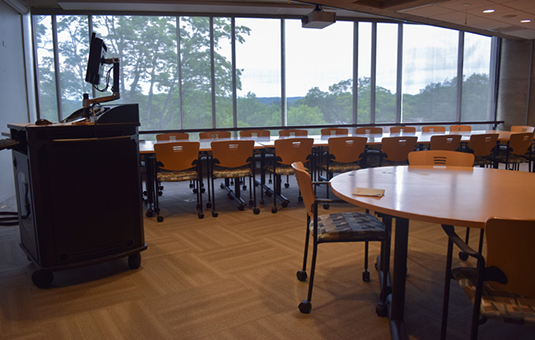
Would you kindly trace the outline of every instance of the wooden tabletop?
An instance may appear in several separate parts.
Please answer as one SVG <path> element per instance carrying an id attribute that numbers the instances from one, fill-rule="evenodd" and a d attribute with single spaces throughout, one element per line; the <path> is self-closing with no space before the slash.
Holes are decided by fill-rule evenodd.
<path id="1" fill-rule="evenodd" d="M 458 226 L 483 228 L 486 220 L 492 216 L 504 218 L 535 219 L 535 173 L 496 169 L 478 168 L 413 166 L 399 166 L 362 169 L 335 176 L 329 183 L 335 195 L 344 200 L 358 206 L 397 217 Z M 386 193 L 381 198 L 358 196 L 351 194 L 356 187 L 384 189 Z"/>

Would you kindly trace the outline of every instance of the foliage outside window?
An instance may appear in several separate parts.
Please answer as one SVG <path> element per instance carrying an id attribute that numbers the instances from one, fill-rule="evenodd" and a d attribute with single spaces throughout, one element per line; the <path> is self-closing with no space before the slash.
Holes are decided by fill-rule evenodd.
<path id="1" fill-rule="evenodd" d="M 121 99 L 113 103 L 139 103 L 141 130 L 147 131 L 295 125 L 331 125 L 403 122 L 456 121 L 459 100 L 461 104 L 461 120 L 488 120 L 491 106 L 491 38 L 472 34 L 465 34 L 463 64 L 458 61 L 459 32 L 425 25 L 382 23 L 373 24 L 369 22 L 340 21 L 322 30 L 302 29 L 299 19 L 233 18 L 228 17 L 95 15 L 90 17 L 74 15 L 58 16 L 39 15 L 34 17 L 38 66 L 38 86 L 40 117 L 59 121 L 58 108 L 63 112 L 63 118 L 81 107 L 82 94 L 92 92 L 85 80 L 90 25 L 108 46 L 108 57 L 120 57 L 120 87 Z M 463 65 L 462 94 L 458 99 L 458 65 Z M 401 77 L 402 98 L 400 109 L 396 100 L 398 77 Z M 398 70 L 397 53 L 399 42 L 402 47 L 402 69 Z M 59 60 L 55 60 L 53 37 L 57 33 Z M 372 74 L 372 52 L 374 47 L 377 55 Z M 403 27 L 402 39 L 398 41 L 398 28 Z M 109 89 L 95 95 L 104 96 L 111 94 Z M 56 88 L 61 93 L 59 106 L 57 102 Z M 373 46 L 372 34 L 376 34 L 376 45 Z M 285 35 L 281 37 L 281 27 L 285 27 Z M 286 98 L 286 105 L 282 105 L 281 98 Z"/>

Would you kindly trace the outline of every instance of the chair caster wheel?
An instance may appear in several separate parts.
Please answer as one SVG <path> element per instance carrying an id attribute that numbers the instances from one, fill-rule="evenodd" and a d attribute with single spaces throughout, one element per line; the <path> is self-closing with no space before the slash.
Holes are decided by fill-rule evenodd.
<path id="1" fill-rule="evenodd" d="M 212 205 L 211 203 L 207 203 L 206 206 L 207 209 L 209 209 L 213 206 Z"/>
<path id="2" fill-rule="evenodd" d="M 465 253 L 461 251 L 460 253 L 459 251 L 459 257 L 462 261 L 466 261 L 468 259 L 468 255 Z"/>
<path id="3" fill-rule="evenodd" d="M 244 211 L 245 206 L 244 205 L 240 205 L 238 208 L 239 211 Z"/>
<path id="4" fill-rule="evenodd" d="M 362 280 L 365 282 L 369 282 L 370 280 L 370 275 L 369 271 L 365 270 L 364 272 L 363 270 L 362 276 Z"/>
<path id="5" fill-rule="evenodd" d="M 196 194 L 198 191 L 197 189 L 193 189 L 192 192 Z"/>
<path id="6" fill-rule="evenodd" d="M 216 212 L 212 212 L 212 217 L 217 217 L 218 215 L 218 213 Z"/>
<path id="7" fill-rule="evenodd" d="M 155 212 L 151 209 L 150 209 L 146 211 L 146 217 L 152 217 L 154 213 Z"/>
<path id="8" fill-rule="evenodd" d="M 288 207 L 288 202 L 284 201 L 286 202 L 282 202 L 281 205 L 281 206 L 285 208 Z"/>
<path id="9" fill-rule="evenodd" d="M 299 271 L 298 271 L 296 275 L 299 281 L 306 281 L 307 277 L 307 273 L 305 271 L 301 270 Z"/>
<path id="10" fill-rule="evenodd" d="M 198 217 L 199 219 L 203 219 L 204 217 L 204 213 L 202 212 L 198 212 Z"/>
<path id="11" fill-rule="evenodd" d="M 158 194 L 158 196 L 162 196 L 163 194 L 163 192 L 159 191 Z"/>
<path id="12" fill-rule="evenodd" d="M 253 211 L 255 215 L 256 213 L 256 215 L 260 213 L 260 209 L 258 208 L 254 208 Z"/>
<path id="13" fill-rule="evenodd" d="M 245 190 L 243 191 L 247 190 L 247 186 L 242 186 L 242 190 Z"/>
<path id="14" fill-rule="evenodd" d="M 299 305 L 299 309 L 301 313 L 308 314 L 311 312 L 311 307 L 312 309 L 311 303 L 306 300 L 303 300 Z"/>
<path id="15" fill-rule="evenodd" d="M 164 219 L 164 217 L 162 216 L 158 216 L 157 219 L 158 222 L 162 222 Z"/>
<path id="16" fill-rule="evenodd" d="M 326 203 L 323 205 L 324 210 L 325 208 L 327 211 L 330 207 L 330 204 Z"/>
<path id="17" fill-rule="evenodd" d="M 277 207 L 272 207 L 271 213 L 272 212 L 273 213 L 277 213 Z"/>
<path id="18" fill-rule="evenodd" d="M 53 273 L 51 272 L 47 272 L 39 270 L 36 271 L 32 273 L 32 280 L 33 284 L 39 288 L 45 288 L 51 284 L 53 280 Z"/>
<path id="19" fill-rule="evenodd" d="M 290 184 L 289 183 L 285 183 L 284 186 L 285 188 L 289 188 Z"/>
<path id="20" fill-rule="evenodd" d="M 194 184 L 190 183 L 189 186 L 189 188 L 194 188 Z"/>
<path id="21" fill-rule="evenodd" d="M 205 193 L 206 189 L 204 188 L 202 188 L 201 191 L 201 193 Z"/>
<path id="22" fill-rule="evenodd" d="M 139 268 L 141 263 L 141 254 L 139 253 L 136 254 L 128 256 L 128 265 L 131 270 L 134 270 Z"/>
<path id="23" fill-rule="evenodd" d="M 387 309 L 385 303 L 380 302 L 376 307 L 376 314 L 381 317 L 383 317 L 387 316 Z"/>

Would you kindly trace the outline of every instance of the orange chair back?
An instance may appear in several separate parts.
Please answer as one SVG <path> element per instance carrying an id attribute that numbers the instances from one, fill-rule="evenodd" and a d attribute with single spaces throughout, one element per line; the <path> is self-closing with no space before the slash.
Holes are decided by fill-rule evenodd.
<path id="1" fill-rule="evenodd" d="M 468 144 L 469 149 L 473 152 L 474 156 L 482 157 L 487 156 L 491 154 L 493 149 L 496 145 L 497 139 L 499 135 L 500 134 L 495 133 L 491 134 L 482 134 L 472 135 Z"/>
<path id="2" fill-rule="evenodd" d="M 528 152 L 533 142 L 534 134 L 533 132 L 529 133 L 515 133 L 510 135 L 508 146 L 513 154 L 520 155 L 524 154 Z"/>
<path id="3" fill-rule="evenodd" d="M 445 150 L 454 151 L 458 149 L 461 139 L 461 135 L 432 135 L 430 141 L 430 150 Z"/>
<path id="4" fill-rule="evenodd" d="M 322 136 L 343 135 L 348 135 L 348 129 L 346 128 L 323 128 L 325 129 L 321 129 L 321 134 Z"/>
<path id="5" fill-rule="evenodd" d="M 534 132 L 535 130 L 535 128 L 532 126 L 511 126 L 511 132 Z"/>
<path id="6" fill-rule="evenodd" d="M 383 129 L 380 127 L 358 127 L 360 128 L 356 128 L 355 132 L 357 135 L 362 134 L 381 134 L 383 133 Z"/>
<path id="7" fill-rule="evenodd" d="M 240 137 L 270 137 L 270 131 L 268 130 L 244 130 L 240 131 Z"/>
<path id="8" fill-rule="evenodd" d="M 471 126 L 467 125 L 451 125 L 450 127 L 450 131 L 471 131 Z"/>
<path id="9" fill-rule="evenodd" d="M 221 167 L 232 168 L 240 167 L 250 163 L 253 155 L 254 145 L 254 140 L 237 140 L 235 141 L 217 141 L 211 142 L 212 156 L 216 164 Z"/>
<path id="10" fill-rule="evenodd" d="M 408 156 L 409 164 L 410 166 L 419 165 L 439 165 L 452 166 L 473 167 L 475 156 L 470 153 L 459 152 L 455 151 L 439 150 L 427 150 L 425 151 L 416 151 L 410 152 Z"/>
<path id="11" fill-rule="evenodd" d="M 159 141 L 164 141 L 183 140 L 189 140 L 189 134 L 187 133 L 174 132 L 170 133 L 156 134 L 156 140 Z"/>
<path id="12" fill-rule="evenodd" d="M 184 141 L 180 142 L 156 143 L 154 147 L 157 161 L 162 164 L 160 168 L 171 171 L 181 171 L 189 169 L 194 166 L 194 162 L 198 160 L 200 143 L 196 141 Z"/>
<path id="13" fill-rule="evenodd" d="M 345 163 L 352 163 L 360 160 L 364 156 L 367 139 L 366 137 L 349 136 L 345 137 L 333 137 L 328 139 L 329 154 L 334 155 L 334 162 Z"/>
<path id="14" fill-rule="evenodd" d="M 394 127 L 390 127 L 390 133 L 414 133 L 416 132 L 416 128 L 411 126 L 392 126 Z"/>
<path id="15" fill-rule="evenodd" d="M 295 176 L 298 183 L 299 188 L 308 215 L 312 218 L 314 217 L 314 202 L 316 198 L 314 192 L 311 177 L 309 173 L 306 170 L 302 162 L 295 162 L 291 164 L 294 171 Z"/>
<path id="16" fill-rule="evenodd" d="M 205 132 L 200 132 L 199 134 L 199 138 L 202 139 L 218 139 L 231 138 L 231 132 L 229 131 L 207 131 Z"/>
<path id="17" fill-rule="evenodd" d="M 277 161 L 281 164 L 290 165 L 295 162 L 299 162 L 306 163 L 310 154 L 311 155 L 314 138 L 292 138 L 290 139 L 279 139 L 275 141 L 275 157 L 279 158 L 281 159 Z"/>
<path id="18" fill-rule="evenodd" d="M 386 155 L 385 159 L 395 162 L 400 162 L 408 160 L 408 153 L 414 151 L 417 140 L 417 136 L 400 136 L 398 137 L 386 137 L 382 138 L 382 153 Z"/>
<path id="19" fill-rule="evenodd" d="M 446 132 L 446 130 L 444 126 L 422 126 L 422 132 L 427 133 L 442 133 Z"/>
<path id="20" fill-rule="evenodd" d="M 530 298 L 535 298 L 535 263 L 533 260 L 535 257 L 535 248 L 532 243 L 535 238 L 535 221 L 531 220 L 506 220 L 498 218 L 490 218 L 486 221 L 485 230 L 487 245 L 486 267 L 497 266 L 506 276 L 508 281 L 505 285 L 495 282 L 489 281 L 490 285 L 499 290 L 508 292 Z"/>
<path id="21" fill-rule="evenodd" d="M 289 137 L 300 136 L 304 137 L 308 136 L 308 132 L 307 130 L 299 129 L 289 129 L 285 130 L 280 130 L 279 132 L 279 136 L 284 137 Z"/>

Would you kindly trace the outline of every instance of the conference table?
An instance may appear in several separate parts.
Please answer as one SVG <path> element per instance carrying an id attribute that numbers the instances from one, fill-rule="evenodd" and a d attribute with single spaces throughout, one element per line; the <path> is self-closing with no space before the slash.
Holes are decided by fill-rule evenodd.
<path id="1" fill-rule="evenodd" d="M 455 226 L 475 228 L 483 228 L 487 219 L 493 216 L 510 219 L 535 219 L 535 210 L 532 205 L 535 200 L 535 173 L 499 169 L 434 166 L 396 166 L 361 169 L 336 176 L 330 180 L 330 187 L 336 196 L 354 205 L 393 217 L 395 222 L 391 302 L 388 306 L 392 339 L 408 339 L 404 321 L 405 291 L 406 280 L 409 225 L 410 219 Z M 361 196 L 354 195 L 353 190 L 357 188 L 384 189 L 384 197 Z"/>

